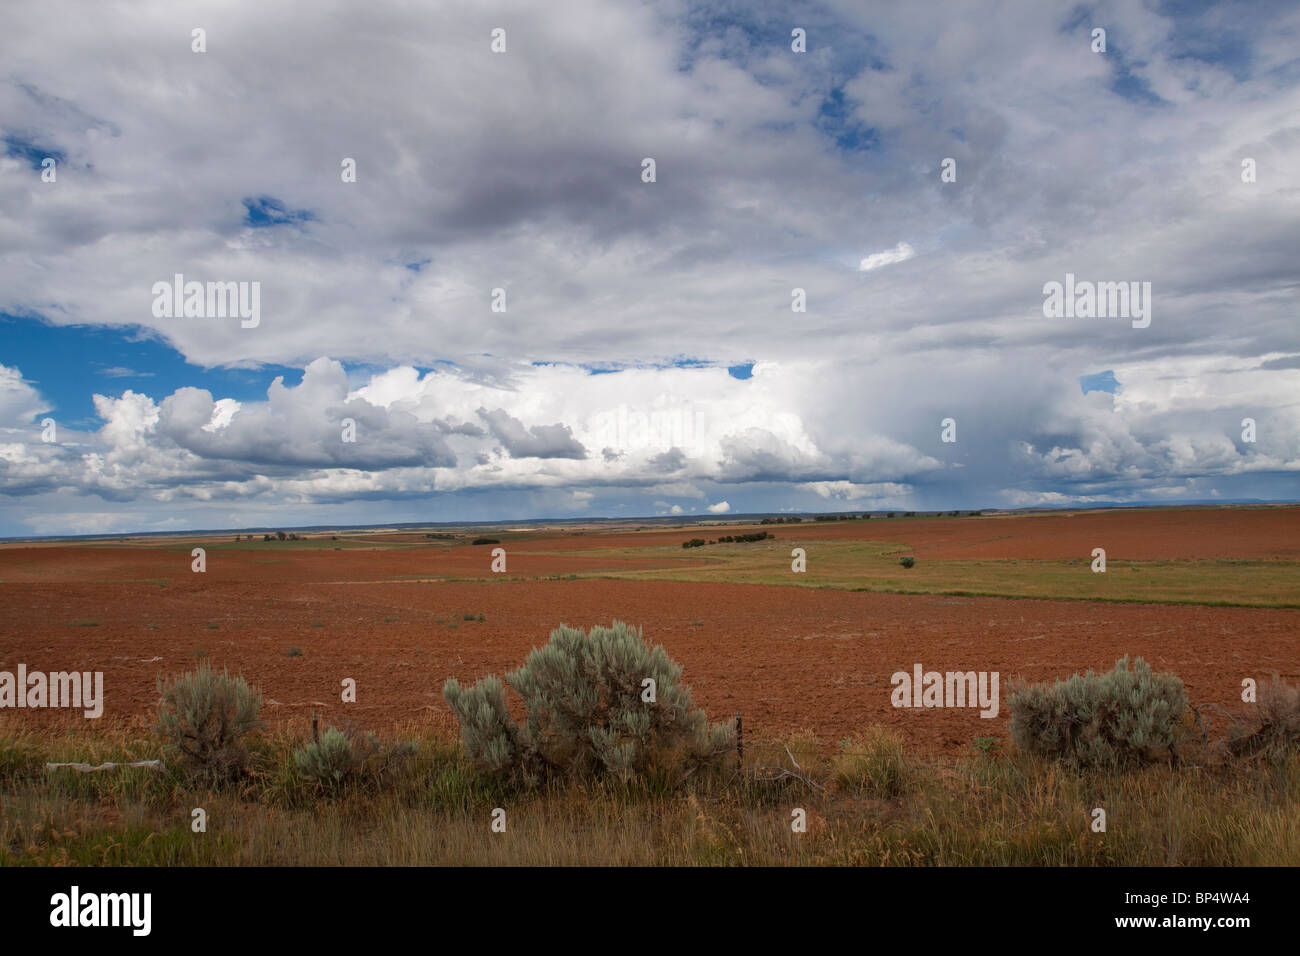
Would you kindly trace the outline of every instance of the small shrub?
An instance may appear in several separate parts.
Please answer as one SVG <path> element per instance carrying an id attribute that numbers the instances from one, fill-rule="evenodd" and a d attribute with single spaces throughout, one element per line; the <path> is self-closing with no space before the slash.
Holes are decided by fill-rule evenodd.
<path id="1" fill-rule="evenodd" d="M 1270 683 L 1260 687 L 1254 721 L 1250 723 L 1240 722 L 1230 730 L 1227 743 L 1229 752 L 1238 757 L 1250 757 L 1261 755 L 1274 762 L 1283 762 L 1291 754 L 1300 752 L 1300 688 L 1292 687 L 1275 675 Z"/>
<path id="2" fill-rule="evenodd" d="M 320 735 L 319 740 L 308 743 L 294 753 L 294 762 L 301 777 L 329 793 L 336 793 L 347 787 L 379 787 L 385 776 L 396 769 L 416 752 L 416 745 L 410 742 L 381 743 L 377 733 L 363 731 L 349 724 L 341 728 L 330 727 Z"/>
<path id="3" fill-rule="evenodd" d="M 281 769 L 280 788 L 288 794 L 293 794 L 303 782 L 331 797 L 346 791 L 378 792 L 381 787 L 394 781 L 409 765 L 419 748 L 414 741 L 395 741 L 383 743 L 375 732 L 364 731 L 348 720 L 338 726 L 331 726 L 313 742 L 308 742 L 294 751 L 289 766 Z"/>
<path id="4" fill-rule="evenodd" d="M 730 722 L 710 726 L 704 711 L 694 708 L 689 688 L 680 681 L 681 669 L 661 647 L 645 641 L 640 631 L 615 620 L 611 627 L 595 626 L 588 632 L 563 625 L 552 631 L 547 645 L 530 653 L 523 666 L 506 676 L 506 683 L 523 698 L 527 717 L 523 727 L 515 723 L 506 706 L 502 681 L 491 676 L 464 688 L 454 678 L 447 681 L 442 692 L 460 722 L 466 753 L 478 768 L 534 785 L 550 775 L 577 779 L 609 775 L 625 782 L 635 778 L 680 781 L 695 768 L 714 762 L 730 749 L 734 729 Z M 642 701 L 643 679 L 654 679 L 656 702 Z"/>
<path id="5" fill-rule="evenodd" d="M 361 747 L 357 747 L 348 736 L 336 728 L 330 727 L 315 741 L 294 753 L 294 761 L 303 777 L 314 782 L 326 790 L 336 790 L 356 774 L 366 758 L 362 747 L 375 747 L 377 743 L 374 737 L 363 738 Z"/>
<path id="6" fill-rule="evenodd" d="M 840 741 L 841 753 L 835 757 L 832 767 L 832 775 L 841 788 L 853 792 L 864 793 L 884 799 L 890 799 L 901 794 L 911 773 L 901 737 L 888 727 L 871 726 L 855 739 Z"/>
<path id="7" fill-rule="evenodd" d="M 286 657 L 292 658 L 301 657 L 303 656 L 303 652 L 301 648 L 295 646 L 287 649 L 286 653 Z"/>
<path id="8" fill-rule="evenodd" d="M 1107 769 L 1134 766 L 1176 758 L 1178 745 L 1186 738 L 1191 714 L 1182 680 L 1170 673 L 1154 674 L 1142 657 L 1136 660 L 1132 672 L 1126 655 L 1109 674 L 1078 674 L 1049 686 L 1042 683 L 1016 689 L 1009 698 L 1011 738 L 1025 752 L 1049 757 L 1080 767 Z"/>
<path id="9" fill-rule="evenodd" d="M 192 769 L 215 778 L 229 777 L 242 770 L 246 756 L 242 738 L 263 725 L 258 717 L 261 700 L 260 690 L 251 686 L 241 677 L 231 677 L 225 670 L 219 675 L 204 661 L 196 671 L 165 680 L 160 677 L 157 685 L 161 696 L 155 729 Z"/>
<path id="10" fill-rule="evenodd" d="M 899 562 L 902 567 L 906 569 L 912 568 L 915 564 L 915 560 L 914 556 L 902 556 Z"/>
<path id="11" fill-rule="evenodd" d="M 469 688 L 462 688 L 454 677 L 444 683 L 443 694 L 460 723 L 462 739 L 466 753 L 478 769 L 495 774 L 532 772 L 532 767 L 524 767 L 525 755 L 521 731 L 510 715 L 504 699 L 504 686 L 499 678 L 488 675 Z"/>

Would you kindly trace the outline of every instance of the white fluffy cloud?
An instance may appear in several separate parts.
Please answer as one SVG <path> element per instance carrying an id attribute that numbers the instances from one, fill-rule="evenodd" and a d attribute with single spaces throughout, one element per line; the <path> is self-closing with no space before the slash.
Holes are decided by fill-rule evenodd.
<path id="1" fill-rule="evenodd" d="M 36 388 L 24 380 L 19 369 L 0 365 L 0 427 L 19 429 L 29 425 L 35 417 L 49 407 Z"/>
<path id="2" fill-rule="evenodd" d="M 81 530 L 113 512 L 140 526 L 431 516 L 625 513 L 727 502 L 737 511 L 830 505 L 968 507 L 1026 502 L 1294 496 L 1300 428 L 1293 250 L 1300 245 L 1300 88 L 1290 70 L 1300 11 L 1281 5 L 1264 16 L 1107 4 L 1109 53 L 1093 55 L 1079 15 L 1030 0 L 937 17 L 923 5 L 799 7 L 809 53 L 790 53 L 787 7 L 762 2 L 722 17 L 676 0 L 633 5 L 581 0 L 563 14 L 512 0 L 439 6 L 227 2 L 181 8 L 158 0 L 109 10 L 57 1 L 7 11 L 6 78 L 0 86 L 0 313 L 161 338 L 196 368 L 279 365 L 306 369 L 294 388 L 266 373 L 266 400 L 223 394 L 197 371 L 186 386 L 145 384 L 94 395 L 96 421 L 43 444 L 35 420 L 74 388 L 35 380 L 15 344 L 0 348 L 0 492 L 7 494 L 3 530 Z M 1041 287 L 1066 276 L 1153 283 L 1153 324 L 1043 318 Z M 153 317 L 151 284 L 180 272 L 193 279 L 261 282 L 262 323 Z M 1113 369 L 1120 391 L 1081 393 L 1078 378 Z M 41 183 L 33 155 L 60 156 L 58 183 Z M 486 38 L 496 25 L 508 28 L 509 53 L 492 55 Z M 205 22 L 210 52 L 190 54 L 189 30 Z M 357 183 L 341 182 L 342 158 L 357 160 Z M 657 160 L 657 182 L 641 182 L 644 156 Z M 806 290 L 807 312 L 790 311 L 793 288 Z M 1258 181 L 1241 182 L 1242 158 L 1257 163 Z M 956 420 L 957 442 L 940 441 L 945 418 Z M 943 159 L 955 159 L 956 182 L 940 181 Z M 1257 441 L 1242 439 L 1242 418 L 1257 421 Z M 506 312 L 489 308 L 496 288 L 506 291 Z"/>
<path id="3" fill-rule="evenodd" d="M 907 242 L 901 242 L 893 249 L 871 254 L 862 259 L 859 265 L 859 271 L 866 272 L 888 265 L 905 261 L 915 256 L 915 251 Z"/>

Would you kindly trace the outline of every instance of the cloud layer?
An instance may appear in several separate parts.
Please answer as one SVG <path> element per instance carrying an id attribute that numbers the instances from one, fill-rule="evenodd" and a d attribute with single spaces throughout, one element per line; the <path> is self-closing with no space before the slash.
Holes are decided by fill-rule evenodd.
<path id="1" fill-rule="evenodd" d="M 107 388 L 92 398 L 98 421 L 42 442 L 41 417 L 68 418 L 11 345 L 0 349 L 0 533 L 360 520 L 854 507 L 969 507 L 1086 501 L 1296 497 L 1300 418 L 1294 250 L 1300 246 L 1300 75 L 1295 54 L 1300 11 L 1281 3 L 1256 16 L 1104 2 L 1083 13 L 1025 0 L 975 12 L 850 4 L 759 4 L 743 12 L 672 2 L 632 5 L 583 0 L 559 12 L 515 2 L 419 5 L 147 3 L 110 11 L 57 2 L 8 12 L 0 99 L 0 311 L 32 323 L 86 325 L 164 340 L 195 368 L 192 386 Z M 1153 321 L 1043 318 L 1043 286 L 1070 274 L 1093 281 L 1151 282 Z M 196 281 L 259 282 L 262 320 L 153 317 L 151 287 L 179 272 Z M 297 386 L 266 376 L 266 400 L 237 399 L 207 387 L 202 369 L 273 365 L 305 369 Z M 1083 393 L 1078 379 L 1109 371 L 1118 389 Z M 1091 52 L 1092 27 L 1107 29 L 1107 53 Z M 491 28 L 507 30 L 507 53 L 490 51 Z M 807 53 L 790 50 L 792 27 L 807 30 Z M 44 157 L 57 159 L 57 182 L 41 182 Z M 193 28 L 206 29 L 207 53 L 191 52 Z M 656 182 L 642 181 L 643 158 L 655 158 Z"/>

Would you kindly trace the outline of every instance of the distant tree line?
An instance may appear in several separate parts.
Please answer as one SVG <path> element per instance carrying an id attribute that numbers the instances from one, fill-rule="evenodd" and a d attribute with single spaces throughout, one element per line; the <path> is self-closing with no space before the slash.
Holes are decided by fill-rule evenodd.
<path id="1" fill-rule="evenodd" d="M 723 536 L 715 540 L 706 541 L 697 537 L 682 543 L 683 548 L 703 547 L 707 544 L 726 543 L 739 543 L 754 542 L 769 539 L 775 539 L 775 535 L 764 531 L 760 532 Z"/>

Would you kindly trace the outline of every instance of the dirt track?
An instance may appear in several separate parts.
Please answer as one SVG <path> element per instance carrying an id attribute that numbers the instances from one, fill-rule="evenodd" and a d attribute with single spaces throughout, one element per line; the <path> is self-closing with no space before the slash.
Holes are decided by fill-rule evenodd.
<path id="1" fill-rule="evenodd" d="M 519 578 L 616 566 L 653 566 L 653 560 L 584 556 L 582 548 L 669 543 L 684 537 L 680 530 L 664 534 L 565 535 L 512 544 L 509 580 L 432 582 L 421 575 L 488 575 L 489 547 L 370 550 L 210 551 L 207 574 L 190 573 L 188 545 L 9 547 L 0 550 L 0 670 L 104 670 L 107 720 L 147 716 L 156 701 L 155 678 L 194 667 L 200 650 L 214 663 L 243 673 L 264 687 L 266 716 L 304 722 L 313 708 L 380 728 L 413 722 L 453 726 L 439 690 L 448 675 L 467 680 L 511 669 L 560 622 L 584 626 L 619 618 L 640 626 L 682 664 L 699 703 L 717 720 L 741 710 L 750 729 L 784 732 L 807 728 L 832 741 L 872 722 L 896 726 L 918 748 L 960 752 L 977 736 L 1005 736 L 1007 712 L 982 720 L 974 710 L 901 710 L 890 707 L 891 675 L 919 663 L 927 670 L 999 671 L 1004 699 L 1012 678 L 1049 679 L 1087 668 L 1107 668 L 1126 653 L 1181 674 L 1194 701 L 1238 709 L 1243 677 L 1300 679 L 1300 610 L 1224 608 L 899 595 L 733 584 Z M 906 540 L 933 556 L 1073 556 L 1103 535 L 1112 551 L 1137 557 L 1278 556 L 1295 553 L 1300 509 L 1264 511 L 1148 513 L 1124 523 L 1119 515 L 908 522 Z M 894 537 L 905 528 L 884 521 L 777 527 L 778 533 L 825 537 Z M 62 724 L 74 720 L 64 711 L 5 711 L 0 719 Z M 339 703 L 340 680 L 355 677 L 360 700 L 346 708 Z M 486 621 L 461 619 L 482 612 Z"/>

